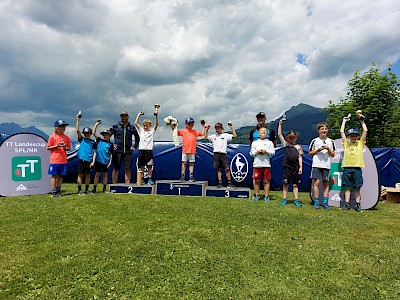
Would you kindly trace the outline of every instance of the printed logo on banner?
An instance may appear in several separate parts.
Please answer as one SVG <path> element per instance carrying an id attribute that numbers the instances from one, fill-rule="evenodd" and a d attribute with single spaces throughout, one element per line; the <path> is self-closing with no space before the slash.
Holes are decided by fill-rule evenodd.
<path id="1" fill-rule="evenodd" d="M 243 181 L 246 177 L 248 173 L 249 169 L 249 164 L 245 156 L 241 153 L 237 153 L 232 159 L 231 161 L 230 168 L 232 176 L 237 182 L 239 182 Z"/>
<path id="2" fill-rule="evenodd" d="M 37 156 L 20 156 L 12 158 L 12 181 L 30 181 L 41 180 L 42 176 L 41 163 L 41 158 Z"/>
<path id="3" fill-rule="evenodd" d="M 341 191 L 343 170 L 341 166 L 341 163 L 331 163 L 330 175 L 330 179 L 329 184 L 330 190 L 339 191 Z"/>

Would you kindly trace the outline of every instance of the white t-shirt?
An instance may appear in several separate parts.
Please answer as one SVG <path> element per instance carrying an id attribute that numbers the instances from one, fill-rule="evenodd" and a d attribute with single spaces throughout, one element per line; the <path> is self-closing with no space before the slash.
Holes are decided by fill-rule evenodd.
<path id="1" fill-rule="evenodd" d="M 266 167 L 271 167 L 270 160 L 270 156 L 276 155 L 275 154 L 275 152 L 274 143 L 267 139 L 261 140 L 260 138 L 259 140 L 253 141 L 251 145 L 251 148 L 250 155 L 254 157 L 253 166 L 253 167 L 257 168 Z M 265 150 L 268 152 L 266 153 L 257 153 L 258 150 Z"/>
<path id="2" fill-rule="evenodd" d="M 226 154 L 227 152 L 227 142 L 231 140 L 232 140 L 233 135 L 228 133 L 222 133 L 220 134 L 212 134 L 212 135 L 208 137 L 208 140 L 213 143 L 213 152 L 224 153 Z"/>
<path id="3" fill-rule="evenodd" d="M 329 151 L 325 149 L 320 152 L 316 154 L 313 156 L 312 167 L 328 169 L 330 169 L 330 157 L 328 152 Z M 325 139 L 321 139 L 318 137 L 312 140 L 309 147 L 309 151 L 313 151 L 319 148 L 326 143 L 332 150 L 336 150 L 335 149 L 334 141 L 329 138 Z"/>
<path id="4" fill-rule="evenodd" d="M 140 127 L 139 131 L 138 132 L 140 138 L 139 145 L 139 150 L 153 150 L 153 149 L 154 139 L 153 141 L 155 131 L 153 127 L 151 130 L 145 131 L 143 127 Z"/>

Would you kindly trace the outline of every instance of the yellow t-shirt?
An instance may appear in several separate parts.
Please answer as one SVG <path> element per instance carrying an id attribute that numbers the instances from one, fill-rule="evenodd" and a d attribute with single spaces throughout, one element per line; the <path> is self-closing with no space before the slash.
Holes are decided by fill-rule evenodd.
<path id="1" fill-rule="evenodd" d="M 343 143 L 344 151 L 344 156 L 342 162 L 342 167 L 359 167 L 364 168 L 363 149 L 364 149 L 365 141 L 361 140 L 359 140 L 355 143 L 351 143 L 347 140 L 346 139 Z"/>

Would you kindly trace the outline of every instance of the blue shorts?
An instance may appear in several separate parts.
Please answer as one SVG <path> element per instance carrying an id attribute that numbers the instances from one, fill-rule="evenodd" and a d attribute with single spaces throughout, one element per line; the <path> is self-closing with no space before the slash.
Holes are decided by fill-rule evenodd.
<path id="1" fill-rule="evenodd" d="M 58 175 L 65 176 L 67 175 L 67 164 L 51 164 L 49 165 L 48 174 L 54 176 Z"/>
<path id="2" fill-rule="evenodd" d="M 363 179 L 362 172 L 361 168 L 357 167 L 344 167 L 343 169 L 342 182 L 342 188 L 347 189 L 353 188 L 356 190 L 360 190 L 363 185 Z"/>

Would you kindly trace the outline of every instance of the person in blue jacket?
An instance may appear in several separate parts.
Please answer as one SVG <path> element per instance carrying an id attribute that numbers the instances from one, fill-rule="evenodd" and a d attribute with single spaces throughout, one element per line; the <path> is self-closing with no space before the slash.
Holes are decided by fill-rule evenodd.
<path id="1" fill-rule="evenodd" d="M 112 176 L 112 182 L 117 184 L 119 171 L 123 161 L 124 161 L 125 173 L 125 183 L 129 184 L 131 180 L 132 151 L 137 150 L 139 143 L 139 136 L 136 128 L 129 123 L 129 115 L 127 111 L 122 111 L 120 115 L 121 121 L 113 125 L 110 130 L 114 137 L 113 169 Z M 134 145 L 132 145 L 133 140 L 131 136 L 134 136 Z"/>

